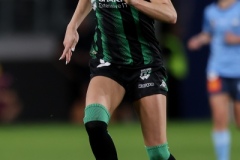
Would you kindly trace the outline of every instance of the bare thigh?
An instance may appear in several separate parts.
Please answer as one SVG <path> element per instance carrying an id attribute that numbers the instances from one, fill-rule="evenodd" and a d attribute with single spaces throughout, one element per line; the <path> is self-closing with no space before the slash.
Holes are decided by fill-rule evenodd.
<path id="1" fill-rule="evenodd" d="M 89 84 L 86 97 L 86 106 L 88 106 L 90 104 L 97 103 L 101 104 L 106 107 L 109 112 L 111 115 L 118 106 L 122 100 L 125 93 L 125 91 L 123 87 L 115 81 L 107 77 L 101 76 L 97 76 L 93 78 L 92 78 Z"/>
<path id="2" fill-rule="evenodd" d="M 230 99 L 228 95 L 223 93 L 221 94 L 211 95 L 209 99 L 211 108 L 212 110 L 213 125 L 214 130 L 224 130 L 228 127 L 229 119 Z"/>
<path id="3" fill-rule="evenodd" d="M 234 111 L 235 121 L 237 125 L 238 128 L 240 128 L 240 101 L 235 101 L 234 104 Z"/>
<path id="4" fill-rule="evenodd" d="M 155 94 L 157 95 L 153 95 L 145 97 L 135 102 L 134 105 L 140 119 L 145 146 L 155 146 L 167 142 L 166 129 L 166 96 L 159 94 Z"/>

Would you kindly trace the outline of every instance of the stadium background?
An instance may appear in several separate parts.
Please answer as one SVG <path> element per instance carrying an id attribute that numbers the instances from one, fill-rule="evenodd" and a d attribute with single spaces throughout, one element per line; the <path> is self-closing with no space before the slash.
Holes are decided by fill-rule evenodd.
<path id="1" fill-rule="evenodd" d="M 74 160 L 80 159 L 89 160 L 93 159 L 82 124 L 84 97 L 89 75 L 88 66 L 88 52 L 91 44 L 94 28 L 93 14 L 91 13 L 79 28 L 80 39 L 70 64 L 66 66 L 64 62 L 58 60 L 63 50 L 62 42 L 64 37 L 66 27 L 72 15 L 78 0 L 0 0 L 0 124 L 0 160 L 59 160 L 63 159 Z M 210 160 L 214 158 L 210 134 L 211 129 L 210 118 L 210 113 L 205 86 L 205 68 L 209 50 L 207 46 L 196 52 L 192 53 L 186 47 L 186 43 L 189 37 L 201 30 L 203 8 L 214 0 L 172 0 L 178 12 L 178 23 L 173 26 L 160 23 L 156 23 L 156 34 L 159 39 L 164 50 L 167 68 L 169 72 L 169 82 L 170 89 L 168 102 L 169 138 L 171 148 L 179 160 Z M 135 159 L 142 160 L 146 158 L 137 118 L 132 110 L 131 105 L 124 101 L 114 116 L 109 128 L 119 150 L 120 159 L 126 160 Z M 233 159 L 237 160 L 239 141 L 236 130 L 233 126 Z"/>

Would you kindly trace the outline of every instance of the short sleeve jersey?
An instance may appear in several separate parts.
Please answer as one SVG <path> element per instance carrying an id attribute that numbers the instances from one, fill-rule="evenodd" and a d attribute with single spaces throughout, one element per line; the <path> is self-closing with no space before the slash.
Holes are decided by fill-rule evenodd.
<path id="1" fill-rule="evenodd" d="M 94 39 L 90 53 L 93 59 L 94 58 L 102 59 L 107 62 L 120 65 L 132 65 L 136 66 L 152 64 L 162 64 L 161 52 L 158 41 L 155 36 L 154 20 L 148 16 L 138 11 L 133 7 L 128 5 L 122 0 L 92 0 L 91 2 L 95 13 L 96 25 Z"/>
<path id="2" fill-rule="evenodd" d="M 208 63 L 207 72 L 209 74 L 216 74 L 224 77 L 233 78 L 240 78 L 240 44 L 233 45 L 225 43 L 225 36 L 228 32 L 240 36 L 240 3 L 238 0 L 236 3 L 225 9 L 221 9 L 216 3 L 211 4 L 207 6 L 204 12 L 204 16 L 203 31 L 209 33 L 212 37 L 212 41 L 210 45 L 210 49 L 211 51 Z"/>

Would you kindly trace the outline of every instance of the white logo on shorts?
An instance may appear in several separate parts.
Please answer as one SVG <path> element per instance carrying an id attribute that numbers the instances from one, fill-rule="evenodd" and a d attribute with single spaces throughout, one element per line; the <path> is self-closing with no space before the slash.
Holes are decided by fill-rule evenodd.
<path id="1" fill-rule="evenodd" d="M 142 69 L 141 72 L 140 77 L 142 80 L 147 79 L 149 78 L 152 70 L 151 68 L 146 68 L 148 69 Z"/>
<path id="2" fill-rule="evenodd" d="M 112 63 L 106 62 L 102 59 L 100 59 L 100 64 L 96 67 L 98 68 L 106 66 L 110 66 L 111 64 Z"/>
<path id="3" fill-rule="evenodd" d="M 162 88 L 165 90 L 168 90 L 166 82 L 163 80 L 162 81 L 162 82 L 160 86 Z"/>
<path id="4" fill-rule="evenodd" d="M 140 84 L 139 83 L 138 88 L 145 88 L 149 87 L 154 86 L 154 83 L 147 83 L 143 84 Z"/>
<path id="5" fill-rule="evenodd" d="M 163 79 L 162 82 L 160 86 L 161 87 L 166 88 L 167 86 L 165 81 Z"/>

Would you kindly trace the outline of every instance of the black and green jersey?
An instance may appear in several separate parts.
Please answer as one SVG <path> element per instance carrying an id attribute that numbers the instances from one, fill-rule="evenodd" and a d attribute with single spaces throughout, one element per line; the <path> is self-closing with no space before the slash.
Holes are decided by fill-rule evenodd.
<path id="1" fill-rule="evenodd" d="M 102 59 L 107 62 L 123 65 L 133 65 L 137 66 L 140 65 L 157 64 L 162 63 L 161 60 L 160 50 L 158 42 L 155 36 L 154 25 L 154 20 L 148 16 L 140 12 L 133 7 L 128 5 L 122 0 L 92 0 L 93 10 L 94 8 L 96 19 L 96 23 L 97 25 L 95 30 L 94 41 L 90 53 L 93 58 L 97 58 Z"/>

